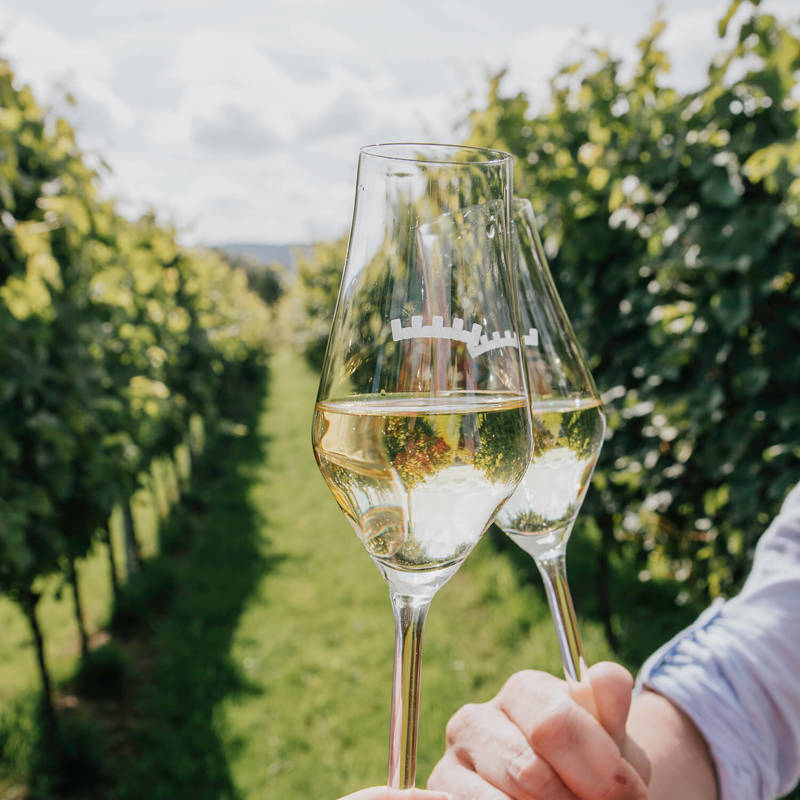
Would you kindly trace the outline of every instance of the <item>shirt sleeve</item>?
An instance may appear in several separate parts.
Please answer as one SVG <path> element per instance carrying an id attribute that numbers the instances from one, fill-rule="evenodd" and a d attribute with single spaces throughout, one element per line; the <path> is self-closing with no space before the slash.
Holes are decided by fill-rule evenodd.
<path id="1" fill-rule="evenodd" d="M 786 498 L 780 513 L 760 539 L 751 572 L 740 594 L 728 602 L 716 601 L 693 624 L 664 645 L 645 662 L 637 681 L 637 689 L 649 688 L 667 697 L 690 717 L 708 742 L 718 775 L 721 800 L 772 800 L 788 792 L 800 779 L 800 483 Z"/>

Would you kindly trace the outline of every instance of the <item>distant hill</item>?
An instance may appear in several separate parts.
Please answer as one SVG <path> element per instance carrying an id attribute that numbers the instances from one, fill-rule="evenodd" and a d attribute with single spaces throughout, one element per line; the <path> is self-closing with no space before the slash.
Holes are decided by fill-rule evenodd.
<path id="1" fill-rule="evenodd" d="M 248 257 L 264 263 L 280 262 L 290 270 L 295 271 L 295 251 L 310 253 L 312 248 L 308 245 L 294 244 L 282 244 L 278 245 L 255 243 L 224 243 L 213 245 L 213 247 L 233 256 L 239 256 Z"/>

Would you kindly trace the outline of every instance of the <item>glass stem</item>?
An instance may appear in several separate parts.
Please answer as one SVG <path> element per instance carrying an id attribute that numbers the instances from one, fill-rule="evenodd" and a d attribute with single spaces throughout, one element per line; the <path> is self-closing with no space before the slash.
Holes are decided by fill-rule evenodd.
<path id="1" fill-rule="evenodd" d="M 422 642 L 423 629 L 431 598 L 417 598 L 391 592 L 391 599 L 395 617 L 396 629 L 392 703 L 390 729 L 390 742 L 388 776 L 388 787 L 398 789 L 412 788 L 415 782 Z"/>
<path id="2" fill-rule="evenodd" d="M 586 667 L 572 599 L 567 580 L 565 553 L 563 549 L 554 555 L 535 559 L 543 580 L 554 623 L 561 653 L 564 672 L 567 679 L 577 682 L 581 682 Z"/>

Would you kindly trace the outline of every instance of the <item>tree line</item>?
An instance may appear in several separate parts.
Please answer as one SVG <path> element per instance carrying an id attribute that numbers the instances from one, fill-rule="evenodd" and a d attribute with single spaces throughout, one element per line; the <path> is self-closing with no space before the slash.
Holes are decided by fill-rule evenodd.
<path id="1" fill-rule="evenodd" d="M 229 399 L 255 384 L 265 367 L 266 333 L 271 311 L 249 287 L 245 271 L 231 268 L 219 254 L 182 248 L 171 230 L 149 213 L 131 222 L 102 194 L 101 175 L 89 165 L 70 125 L 38 105 L 30 89 L 19 83 L 7 61 L 0 62 L 0 450 L 0 591 L 19 606 L 30 624 L 42 680 L 45 732 L 54 737 L 55 717 L 44 640 L 36 612 L 45 576 L 61 575 L 71 589 L 83 655 L 88 649 L 77 563 L 100 541 L 107 546 L 112 589 L 119 593 L 123 560 L 128 575 L 136 570 L 142 554 L 131 509 L 132 494 L 147 480 L 157 459 L 174 459 L 179 444 L 194 458 L 200 443 L 199 431 L 211 432 L 219 424 Z M 125 553 L 115 553 L 108 523 L 114 510 L 120 508 L 124 524 Z"/>
<path id="2" fill-rule="evenodd" d="M 702 601 L 736 590 L 746 574 L 757 539 L 798 477 L 800 426 L 797 380 L 800 370 L 800 290 L 797 255 L 800 244 L 800 115 L 800 24 L 765 13 L 754 0 L 734 0 L 718 25 L 720 51 L 709 64 L 703 86 L 685 93 L 669 85 L 669 59 L 660 44 L 665 25 L 661 20 L 640 40 L 636 63 L 627 65 L 605 49 L 591 49 L 553 75 L 546 104 L 534 108 L 525 92 L 505 93 L 502 72 L 490 80 L 486 98 L 469 113 L 466 143 L 503 149 L 515 156 L 515 192 L 532 200 L 555 281 L 602 393 L 609 420 L 609 435 L 580 520 L 599 535 L 598 591 L 612 644 L 615 638 L 608 598 L 609 559 L 619 557 L 636 566 L 642 579 L 669 577 L 685 584 L 685 596 Z M 302 326 L 304 352 L 318 367 L 347 242 L 324 243 L 301 263 L 295 306 L 297 317 L 314 321 Z"/>

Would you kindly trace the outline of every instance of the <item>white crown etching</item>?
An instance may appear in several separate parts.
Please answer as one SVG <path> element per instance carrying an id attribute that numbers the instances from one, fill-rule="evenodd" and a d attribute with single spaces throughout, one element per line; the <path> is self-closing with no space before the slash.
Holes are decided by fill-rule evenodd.
<path id="1" fill-rule="evenodd" d="M 482 325 L 474 323 L 469 331 L 465 330 L 463 318 L 453 317 L 452 326 L 444 326 L 442 316 L 433 316 L 430 325 L 422 325 L 422 316 L 411 316 L 411 326 L 403 327 L 399 318 L 391 319 L 392 337 L 394 341 L 418 338 L 448 339 L 465 343 L 471 357 L 475 358 L 489 351 L 508 346 L 517 347 L 518 341 L 516 333 L 507 330 L 501 335 L 499 331 L 494 331 L 490 340 L 486 333 L 482 333 Z M 532 327 L 527 334 L 523 336 L 523 342 L 529 346 L 538 346 L 538 330 Z"/>

